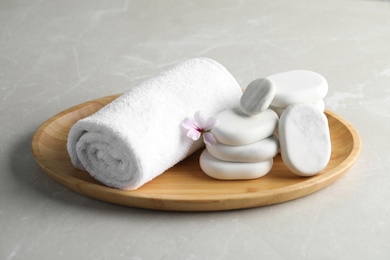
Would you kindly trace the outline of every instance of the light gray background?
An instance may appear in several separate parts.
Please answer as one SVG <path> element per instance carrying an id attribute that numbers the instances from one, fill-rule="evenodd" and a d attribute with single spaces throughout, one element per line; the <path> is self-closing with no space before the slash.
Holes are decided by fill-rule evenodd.
<path id="1" fill-rule="evenodd" d="M 23 1 L 1 0 L 0 5 L 0 111 L 1 115 L 0 174 L 0 259 L 321 259 L 390 259 L 390 175 L 389 171 L 390 87 L 390 3 L 386 1 L 134 1 L 27 0 Z M 118 206 L 86 198 L 55 183 L 40 170 L 32 157 L 30 146 L 32 135 L 45 120 L 64 109 L 88 100 L 125 91 L 135 84 L 184 59 L 198 56 L 210 57 L 225 65 L 243 87 L 256 78 L 292 69 L 307 69 L 321 73 L 328 80 L 330 88 L 325 105 L 352 123 L 361 135 L 363 147 L 357 162 L 338 182 L 310 196 L 278 205 L 238 211 L 207 213 L 181 213 L 152 211 Z"/>

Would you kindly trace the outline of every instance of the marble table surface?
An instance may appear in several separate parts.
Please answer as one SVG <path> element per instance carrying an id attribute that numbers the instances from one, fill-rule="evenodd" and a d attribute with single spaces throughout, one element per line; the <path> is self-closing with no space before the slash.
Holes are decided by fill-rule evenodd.
<path id="1" fill-rule="evenodd" d="M 0 259 L 279 259 L 390 259 L 390 139 L 390 1 L 286 1 L 282 0 L 268 1 L 176 1 L 138 0 L 88 1 L 2 0 L 0 4 L 0 101 L 1 126 L 0 159 Z M 56 183 L 41 171 L 33 158 L 30 147 L 33 134 L 44 121 L 62 110 L 88 100 L 121 92 L 184 59 L 199 56 L 209 57 L 225 65 L 241 85 L 245 86 L 255 78 L 293 69 L 313 70 L 323 75 L 329 82 L 329 92 L 325 100 L 326 107 L 350 121 L 361 135 L 362 150 L 354 166 L 336 183 L 309 196 L 285 203 L 258 208 L 223 212 L 198 213 L 162 212 L 113 205 L 84 197 Z"/>

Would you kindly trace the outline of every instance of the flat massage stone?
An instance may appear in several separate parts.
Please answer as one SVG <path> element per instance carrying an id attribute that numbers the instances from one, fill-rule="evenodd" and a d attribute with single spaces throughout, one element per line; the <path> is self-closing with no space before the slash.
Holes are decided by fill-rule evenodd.
<path id="1" fill-rule="evenodd" d="M 271 136 L 257 142 L 246 145 L 238 146 L 232 146 L 219 143 L 208 145 L 210 144 L 206 144 L 206 148 L 211 155 L 216 158 L 223 161 L 238 162 L 247 162 L 249 163 L 266 161 L 271 159 L 278 154 L 279 148 L 279 141 L 275 136 Z"/>
<path id="2" fill-rule="evenodd" d="M 325 104 L 323 100 L 321 100 L 313 104 L 315 106 L 322 112 L 326 111 L 325 110 Z M 274 110 L 278 115 L 280 117 L 283 112 L 286 109 L 284 108 L 277 107 L 271 106 L 270 105 L 270 109 Z"/>
<path id="3" fill-rule="evenodd" d="M 268 79 L 264 78 L 260 78 L 253 81 L 248 85 L 243 94 L 240 101 L 240 107 L 241 111 L 250 116 L 256 115 L 264 111 L 268 108 L 272 101 L 275 95 L 275 87 L 273 83 Z"/>
<path id="4" fill-rule="evenodd" d="M 311 176 L 317 174 L 323 170 L 329 162 L 331 153 L 331 145 L 328 121 L 325 115 L 314 106 L 308 104 L 302 103 L 289 106 L 281 116 L 279 124 L 279 132 L 280 150 L 283 162 L 294 173 L 301 176 Z"/>
<path id="5" fill-rule="evenodd" d="M 253 179 L 261 177 L 267 174 L 271 170 L 273 163 L 273 158 L 267 161 L 256 163 L 244 163 L 230 162 L 222 161 L 211 156 L 207 150 L 204 150 L 200 157 L 200 166 L 203 171 L 209 176 L 216 179 L 225 180 L 236 180 Z"/>
<path id="6" fill-rule="evenodd" d="M 276 88 L 276 93 L 271 105 L 275 107 L 286 107 L 292 104 L 301 103 L 301 102 L 308 103 L 315 103 L 324 98 L 328 91 L 328 86 L 327 82 L 323 76 L 317 73 L 311 71 L 301 70 L 296 70 L 276 74 L 266 77 L 273 82 Z"/>
<path id="7" fill-rule="evenodd" d="M 248 116 L 242 113 L 238 107 L 220 112 L 216 117 L 217 125 L 213 127 L 211 131 L 219 142 L 228 145 L 245 145 L 259 141 L 272 135 L 277 127 L 279 118 L 274 110 L 267 109 L 263 112 L 254 116 Z"/>

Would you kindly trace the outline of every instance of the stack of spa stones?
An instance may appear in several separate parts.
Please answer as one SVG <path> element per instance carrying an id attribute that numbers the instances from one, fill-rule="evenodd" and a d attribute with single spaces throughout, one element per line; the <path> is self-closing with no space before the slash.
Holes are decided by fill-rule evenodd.
<path id="1" fill-rule="evenodd" d="M 200 161 L 200 165 L 203 171 L 211 177 L 218 179 L 252 179 L 261 177 L 268 173 L 271 169 L 273 164 L 273 157 L 276 156 L 279 150 L 279 142 L 277 138 L 274 134 L 277 128 L 279 119 L 277 114 L 273 110 L 268 108 L 275 95 L 275 86 L 269 79 L 257 79 L 249 84 L 244 93 L 240 101 L 240 106 L 235 108 L 223 111 L 217 115 L 218 124 L 211 130 L 218 142 L 216 144 L 206 145 L 206 150 L 201 154 Z"/>
<path id="2" fill-rule="evenodd" d="M 329 162 L 331 151 L 330 135 L 327 118 L 324 113 L 324 103 L 323 99 L 327 94 L 328 86 L 324 77 L 317 73 L 309 71 L 300 70 L 275 74 L 263 79 L 256 79 L 249 84 L 241 98 L 239 107 L 223 111 L 217 115 L 218 124 L 211 130 L 218 142 L 214 144 L 207 145 L 200 158 L 200 165 L 203 171 L 212 178 L 228 180 L 241 179 L 254 179 L 266 175 L 272 168 L 274 156 L 280 151 L 283 162 L 293 173 L 302 176 L 312 176 L 321 172 Z"/>
<path id="3" fill-rule="evenodd" d="M 327 119 L 324 113 L 325 108 L 324 99 L 328 91 L 328 84 L 325 78 L 321 75 L 315 72 L 304 70 L 296 70 L 272 75 L 267 77 L 276 87 L 276 93 L 270 107 L 279 113 L 280 118 L 278 130 L 278 135 L 280 143 L 280 151 L 283 162 L 292 172 L 298 175 L 307 177 L 315 175 L 321 172 L 327 165 L 330 159 L 331 153 L 331 146 L 330 133 Z"/>

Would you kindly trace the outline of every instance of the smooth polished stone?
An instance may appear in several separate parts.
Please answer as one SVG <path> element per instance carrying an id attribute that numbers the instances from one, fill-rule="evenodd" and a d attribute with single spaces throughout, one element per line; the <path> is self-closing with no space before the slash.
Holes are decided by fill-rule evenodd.
<path id="1" fill-rule="evenodd" d="M 274 84 L 276 88 L 276 93 L 271 105 L 275 107 L 286 107 L 290 105 L 303 102 L 308 103 L 315 103 L 324 98 L 328 91 L 328 84 L 325 78 L 321 75 L 315 72 L 304 70 L 295 70 L 276 74 L 266 77 L 271 80 Z"/>
<path id="2" fill-rule="evenodd" d="M 283 161 L 288 168 L 297 175 L 304 176 L 311 176 L 317 174 L 323 170 L 329 162 L 331 153 L 331 145 L 328 121 L 324 113 L 318 110 L 315 106 L 302 103 L 289 106 L 281 116 L 279 124 L 279 132 L 280 150 Z"/>
<path id="3" fill-rule="evenodd" d="M 279 148 L 279 142 L 276 136 L 272 136 L 251 144 L 239 146 L 235 146 L 227 145 L 221 143 L 211 144 L 212 145 L 206 144 L 206 147 L 209 153 L 214 157 L 220 160 L 234 162 L 260 162 L 272 159 L 272 158 L 278 154 Z"/>
<path id="4" fill-rule="evenodd" d="M 216 179 L 225 180 L 234 180 L 255 179 L 263 176 L 267 174 L 271 170 L 273 163 L 273 159 L 268 160 L 263 162 L 253 163 L 248 163 L 228 162 L 217 159 L 211 155 L 207 150 L 204 150 L 200 157 L 200 166 L 203 171 L 209 176 Z"/>
<path id="5" fill-rule="evenodd" d="M 279 118 L 274 110 L 267 109 L 263 112 L 254 116 L 248 116 L 242 113 L 238 107 L 233 109 L 229 109 L 221 112 L 215 117 L 218 123 L 211 131 L 219 142 L 228 145 L 245 145 L 259 141 L 272 135 L 277 127 Z"/>
<path id="6" fill-rule="evenodd" d="M 311 104 L 318 108 L 320 110 L 318 111 L 324 112 L 325 110 L 325 104 L 323 100 L 319 100 L 319 101 L 313 104 Z M 285 108 L 276 107 L 272 106 L 270 106 L 270 109 L 274 110 L 278 115 L 280 117 L 285 109 Z"/>
<path id="7" fill-rule="evenodd" d="M 268 108 L 272 101 L 275 95 L 275 87 L 272 81 L 268 79 L 264 78 L 260 78 L 253 81 L 248 85 L 243 94 L 240 100 L 240 109 L 246 114 L 250 116 L 256 115 L 264 111 Z"/>

